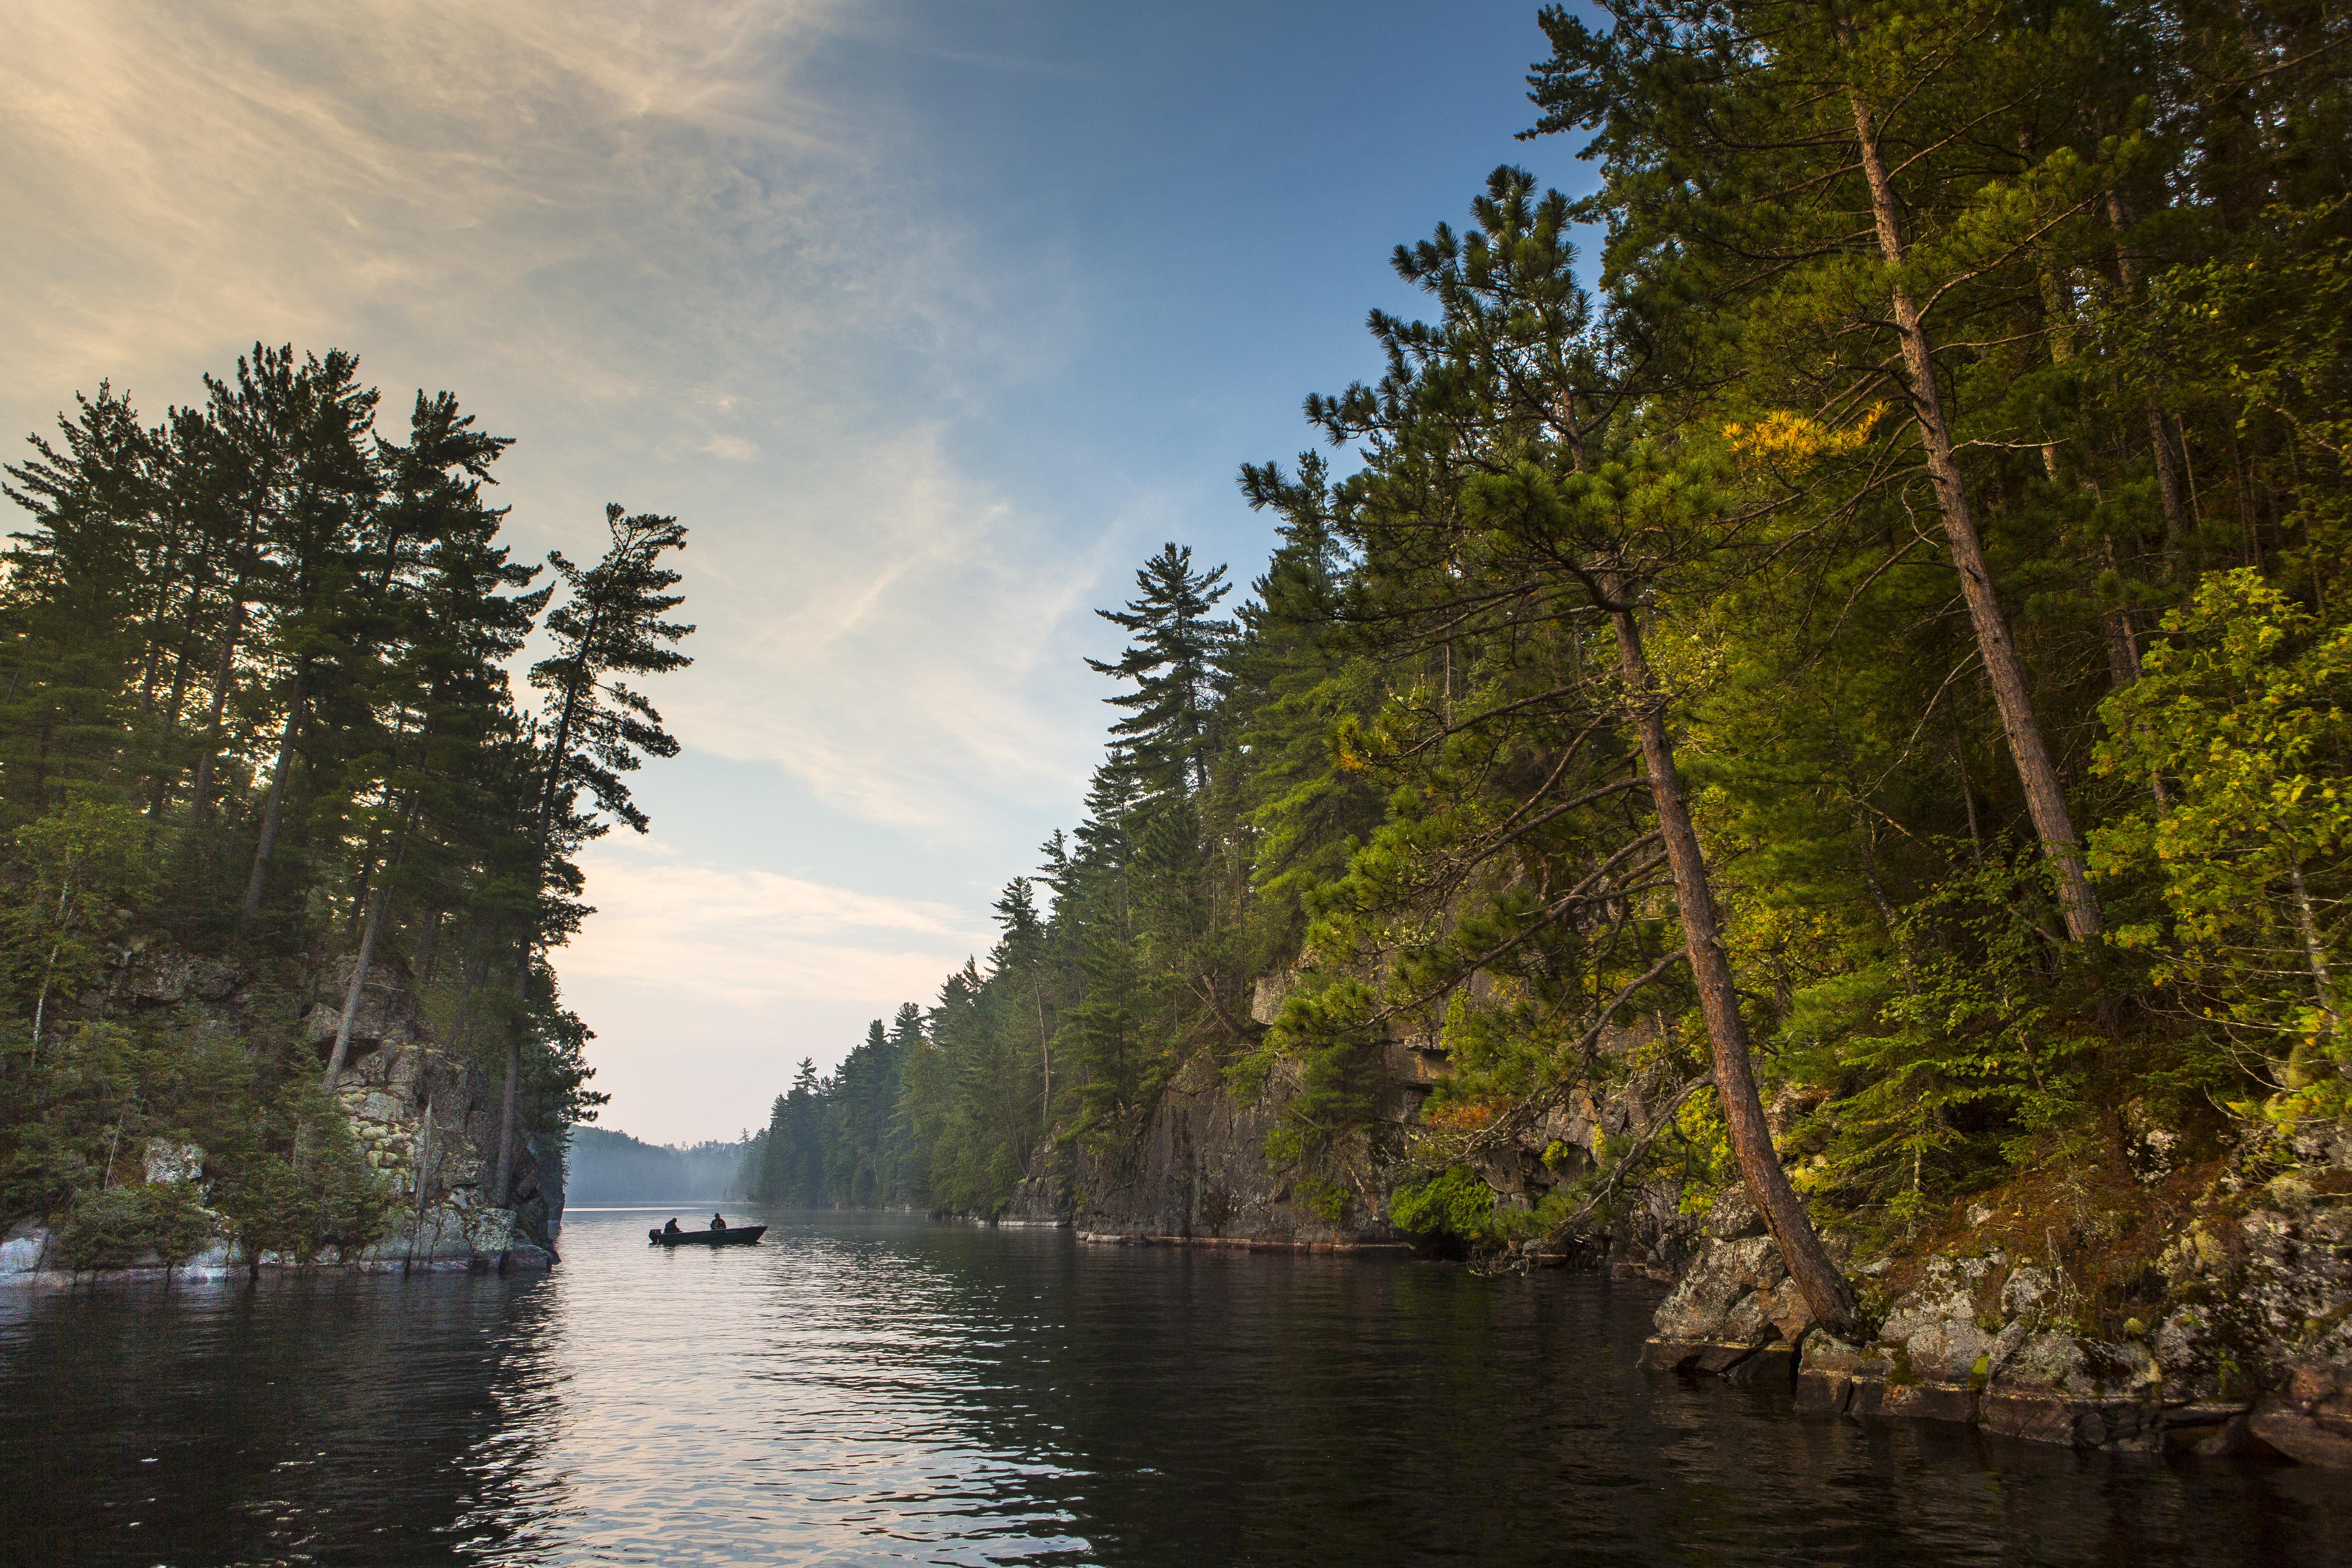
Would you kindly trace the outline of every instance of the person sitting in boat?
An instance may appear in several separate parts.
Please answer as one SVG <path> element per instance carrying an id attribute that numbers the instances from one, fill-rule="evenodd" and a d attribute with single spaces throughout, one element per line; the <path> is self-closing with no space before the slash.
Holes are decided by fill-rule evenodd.
<path id="1" fill-rule="evenodd" d="M 728 1228 L 725 1221 L 720 1214 L 714 1213 L 710 1228 L 715 1231 L 722 1231 Z"/>
<path id="2" fill-rule="evenodd" d="M 678 1234 L 680 1228 L 677 1218 L 673 1216 L 666 1223 L 663 1233 L 672 1235 Z"/>

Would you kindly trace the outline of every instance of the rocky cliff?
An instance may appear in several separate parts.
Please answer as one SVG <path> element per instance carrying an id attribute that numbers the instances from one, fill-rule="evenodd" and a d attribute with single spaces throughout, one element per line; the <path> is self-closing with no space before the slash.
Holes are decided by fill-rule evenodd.
<path id="1" fill-rule="evenodd" d="M 1006 1218 L 1013 1223 L 1069 1225 L 1089 1239 L 1141 1243 L 1244 1246 L 1315 1250 L 1404 1249 L 1407 1243 L 1388 1222 L 1387 1163 L 1365 1157 L 1373 1140 L 1359 1134 L 1354 1148 L 1295 1166 L 1278 1166 L 1266 1156 L 1267 1137 L 1281 1125 L 1281 1104 L 1297 1088 L 1291 1076 L 1278 1069 L 1262 1093 L 1244 1100 L 1230 1094 L 1214 1058 L 1204 1057 L 1187 1064 L 1165 1090 L 1139 1138 L 1105 1151 L 1068 1148 L 1050 1155 L 1046 1170 L 1019 1185 Z"/>
<path id="2" fill-rule="evenodd" d="M 1092 1239 L 1162 1244 L 1223 1245 L 1334 1251 L 1410 1250 L 1416 1243 L 1390 1219 L 1391 1200 L 1399 1183 L 1421 1175 L 1403 1160 L 1410 1130 L 1445 1070 L 1444 1053 L 1427 1037 L 1402 1030 L 1379 1042 L 1384 1069 L 1373 1122 L 1294 1163 L 1269 1159 L 1268 1138 L 1286 1124 L 1285 1105 L 1301 1088 L 1297 1066 L 1279 1063 L 1255 1093 L 1235 1094 L 1213 1053 L 1196 1058 L 1176 1074 L 1137 1137 L 1106 1149 L 1064 1148 L 1045 1156 L 1041 1172 L 1020 1184 L 1004 1219 L 1015 1224 L 1062 1224 Z M 1655 1111 L 1638 1089 L 1600 1103 L 1580 1092 L 1479 1156 L 1476 1169 L 1507 1206 L 1532 1211 L 1549 1193 L 1592 1171 L 1612 1138 L 1622 1146 Z M 1572 1242 L 1539 1240 L 1516 1254 L 1530 1267 L 1594 1264 L 1664 1279 L 1687 1254 L 1699 1222 L 1678 1213 L 1679 1189 L 1667 1183 L 1630 1185 L 1609 1217 Z M 1266 1027 L 1283 1001 L 1284 981 L 1260 981 L 1252 998 L 1252 1023 Z M 1612 1054 L 1633 1049 L 1642 1037 L 1624 1033 L 1603 1043 Z"/>
<path id="3" fill-rule="evenodd" d="M 399 1198 L 392 1231 L 347 1257 L 330 1247 L 310 1264 L 374 1268 L 544 1267 L 552 1261 L 563 1208 L 562 1151 L 522 1140 L 511 1206 L 492 1202 L 500 1086 L 435 1039 L 405 966 L 394 959 L 373 965 L 362 998 L 337 1098 L 372 1173 Z M 297 1041 L 325 1067 L 351 975 L 351 960 L 310 963 L 267 975 L 257 968 L 146 942 L 124 949 L 81 1008 L 89 1016 L 163 1024 L 175 1030 L 213 1031 L 241 1041 L 283 1026 L 290 989 Z M 46 1230 L 32 1221 L 18 1221 L 0 1246 L 0 1279 L 58 1279 L 60 1261 Z M 212 1176 L 202 1147 L 156 1139 L 144 1150 L 149 1183 L 188 1182 L 208 1195 Z M 201 1248 L 182 1271 L 204 1274 L 292 1262 L 271 1252 L 249 1259 L 223 1233 Z"/>

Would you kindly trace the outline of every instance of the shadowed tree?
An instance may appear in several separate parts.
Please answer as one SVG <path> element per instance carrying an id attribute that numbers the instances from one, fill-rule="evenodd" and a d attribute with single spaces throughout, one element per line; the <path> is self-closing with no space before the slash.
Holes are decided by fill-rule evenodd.
<path id="1" fill-rule="evenodd" d="M 644 833 L 649 821 L 634 802 L 624 775 L 642 766 L 642 755 L 668 757 L 679 749 L 648 699 L 620 678 L 673 671 L 692 662 L 674 647 L 695 628 L 663 618 L 684 599 L 669 591 L 681 578 L 664 558 L 685 546 L 686 530 L 672 518 L 634 514 L 613 503 L 605 512 L 611 544 L 597 564 L 583 570 L 558 551 L 548 556 L 566 596 L 545 618 L 557 649 L 530 668 L 529 680 L 545 702 L 537 795 L 530 835 L 538 895 L 559 859 L 607 829 L 598 811 Z M 517 1006 L 509 1032 L 501 1104 L 496 1190 L 502 1204 L 510 1200 L 518 1091 L 534 965 L 549 906 L 543 899 L 519 946 L 514 988 Z"/>

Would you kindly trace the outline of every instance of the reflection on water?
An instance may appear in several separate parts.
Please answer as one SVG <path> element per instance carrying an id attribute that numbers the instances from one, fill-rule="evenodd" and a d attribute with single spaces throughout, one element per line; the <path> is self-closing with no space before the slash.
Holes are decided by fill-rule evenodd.
<path id="1" fill-rule="evenodd" d="M 1770 1394 L 1644 1375 L 1633 1364 L 1658 1290 L 1571 1276 L 1492 1282 L 1432 1265 L 1077 1247 L 1063 1233 L 982 1231 L 898 1218 L 779 1214 L 760 1248 L 648 1249 L 639 1212 L 572 1215 L 551 1278 L 359 1278 L 0 1297 L 0 1562 L 33 1563 L 2318 1563 L 2352 1560 L 2352 1504 L 2319 1472 L 2063 1453 L 1928 1425 L 1798 1419 Z"/>

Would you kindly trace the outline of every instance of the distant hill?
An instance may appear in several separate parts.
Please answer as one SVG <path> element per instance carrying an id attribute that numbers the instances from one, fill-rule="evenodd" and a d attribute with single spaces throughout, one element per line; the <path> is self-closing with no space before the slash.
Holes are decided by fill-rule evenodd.
<path id="1" fill-rule="evenodd" d="M 691 1145 L 654 1145 L 617 1131 L 580 1125 L 572 1131 L 567 1163 L 567 1206 L 727 1201 L 731 1195 L 747 1146 L 745 1142 L 707 1142 Z"/>

